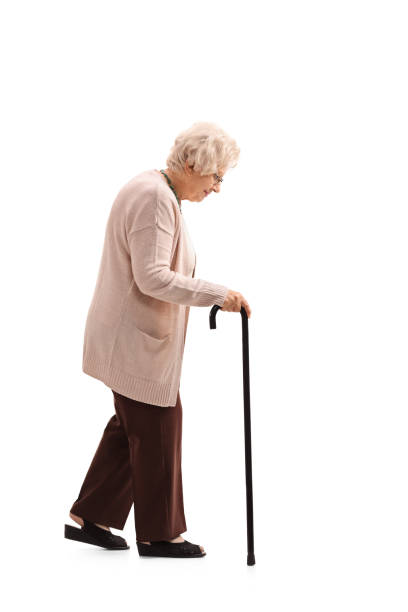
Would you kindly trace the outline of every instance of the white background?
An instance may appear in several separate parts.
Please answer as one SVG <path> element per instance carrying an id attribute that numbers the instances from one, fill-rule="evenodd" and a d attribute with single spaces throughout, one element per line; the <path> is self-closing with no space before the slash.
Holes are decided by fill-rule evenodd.
<path id="1" fill-rule="evenodd" d="M 407 611 L 407 578 L 407 395 L 408 336 L 407 245 L 407 3 L 394 1 L 170 2 L 38 2 L 3 2 L 0 17 L 2 104 L 1 124 L 2 402 L 2 557 L 7 566 L 1 598 L 8 598 L 7 610 L 211 609 L 295 611 Z M 142 559 L 136 551 L 133 508 L 123 532 L 131 547 L 128 552 L 114 553 L 63 539 L 63 527 L 114 405 L 110 389 L 81 371 L 83 330 L 99 264 L 106 222 L 115 196 L 125 182 L 143 170 L 162 167 L 177 134 L 197 120 L 214 121 L 235 138 L 242 151 L 238 166 L 227 173 L 220 192 L 199 203 L 183 201 L 183 210 L 197 255 L 196 277 L 218 282 L 244 294 L 253 311 L 249 326 L 255 548 L 256 566 L 246 566 L 245 472 L 240 314 L 217 312 L 217 330 L 209 330 L 209 308 L 191 308 L 182 373 L 184 499 L 188 531 L 182 537 L 205 546 L 207 557 L 192 560 Z"/>

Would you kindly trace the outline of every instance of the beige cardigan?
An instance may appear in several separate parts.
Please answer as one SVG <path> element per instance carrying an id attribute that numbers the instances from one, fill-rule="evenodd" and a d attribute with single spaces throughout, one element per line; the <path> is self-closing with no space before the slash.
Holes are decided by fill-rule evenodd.
<path id="1" fill-rule="evenodd" d="M 139 173 L 121 188 L 113 204 L 107 223 L 100 267 L 85 326 L 82 369 L 87 374 L 102 381 L 113 390 L 125 396 L 147 403 L 163 406 L 175 406 L 179 388 L 185 340 L 190 306 L 202 306 L 223 305 L 228 290 L 225 286 L 194 278 L 196 257 L 183 216 L 180 212 L 177 199 L 159 170 L 152 169 Z"/>

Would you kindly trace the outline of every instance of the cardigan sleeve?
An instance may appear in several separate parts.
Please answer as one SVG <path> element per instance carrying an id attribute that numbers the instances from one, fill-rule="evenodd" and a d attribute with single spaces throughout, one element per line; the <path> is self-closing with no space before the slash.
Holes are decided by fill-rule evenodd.
<path id="1" fill-rule="evenodd" d="M 141 292 L 163 301 L 189 306 L 211 306 L 215 304 L 222 306 L 229 289 L 225 286 L 197 278 L 188 277 L 170 269 L 170 259 L 176 223 L 175 212 L 170 205 L 158 196 L 156 202 L 154 220 L 150 225 L 135 229 L 130 232 L 128 239 L 133 277 Z"/>

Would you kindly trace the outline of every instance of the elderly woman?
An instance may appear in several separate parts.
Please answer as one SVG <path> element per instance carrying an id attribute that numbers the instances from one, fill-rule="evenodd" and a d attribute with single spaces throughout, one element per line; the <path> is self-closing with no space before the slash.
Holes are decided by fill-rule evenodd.
<path id="1" fill-rule="evenodd" d="M 196 256 L 182 213 L 181 200 L 202 202 L 212 192 L 218 193 L 227 169 L 236 166 L 240 151 L 235 141 L 214 123 L 198 122 L 178 135 L 166 161 L 168 168 L 146 170 L 137 175 L 122 187 L 113 203 L 107 224 L 99 272 L 85 327 L 82 370 L 102 382 L 112 390 L 115 413 L 108 422 L 76 500 L 71 507 L 69 517 L 81 527 L 65 524 L 65 537 L 110 549 L 129 549 L 125 539 L 111 532 L 110 526 L 122 531 L 133 503 L 138 552 L 141 556 L 202 557 L 206 554 L 203 547 L 187 541 L 180 536 L 187 528 L 184 514 L 181 465 L 182 411 L 179 387 L 186 332 L 190 306 L 220 306 L 223 311 L 240 312 L 242 305 L 250 318 L 250 307 L 242 294 L 225 286 L 195 277 Z"/>

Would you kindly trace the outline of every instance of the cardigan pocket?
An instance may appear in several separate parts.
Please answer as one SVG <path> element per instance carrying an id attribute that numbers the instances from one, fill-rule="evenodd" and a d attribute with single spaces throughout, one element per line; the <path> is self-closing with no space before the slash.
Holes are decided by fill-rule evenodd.
<path id="1" fill-rule="evenodd" d="M 150 341 L 161 343 L 165 341 L 171 337 L 171 334 L 167 334 L 167 335 L 161 338 L 156 337 L 151 335 L 146 332 L 135 326 L 135 328 L 138 332 L 144 336 Z"/>
<path id="2" fill-rule="evenodd" d="M 121 326 L 118 332 L 117 340 L 112 360 L 112 365 L 119 367 L 136 378 L 141 378 L 153 381 L 165 382 L 171 374 L 174 368 L 175 356 L 175 349 L 173 339 L 176 337 L 172 334 L 168 334 L 161 338 L 154 337 L 134 325 L 132 326 Z"/>

